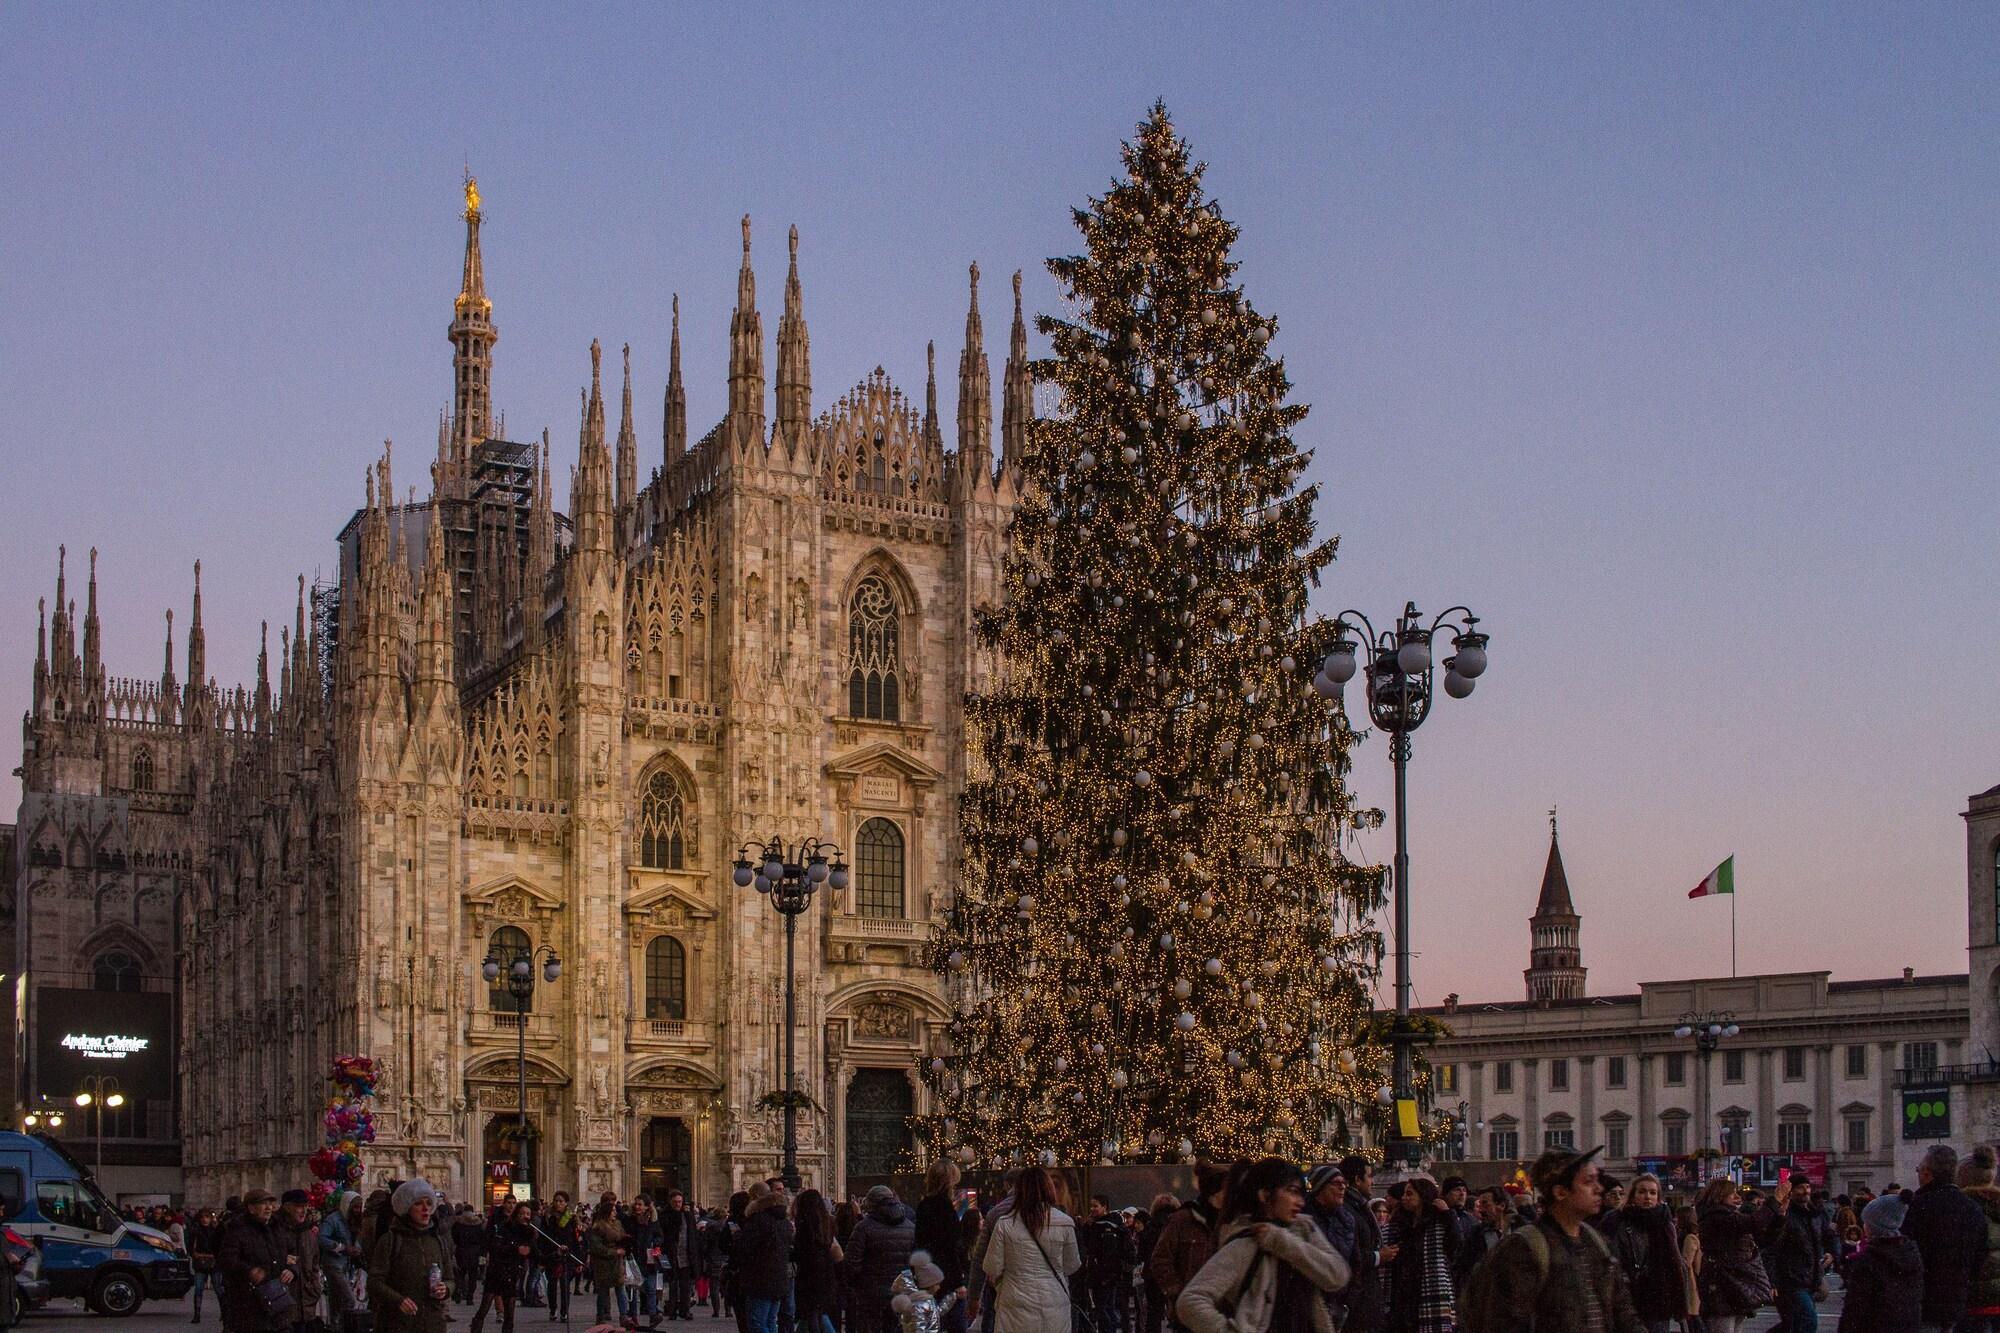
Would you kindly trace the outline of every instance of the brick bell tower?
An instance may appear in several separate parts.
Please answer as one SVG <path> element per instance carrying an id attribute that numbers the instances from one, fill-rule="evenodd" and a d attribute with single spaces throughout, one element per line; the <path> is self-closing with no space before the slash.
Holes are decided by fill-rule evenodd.
<path id="1" fill-rule="evenodd" d="M 1530 965 L 1524 972 L 1529 1000 L 1541 1002 L 1580 999 L 1584 996 L 1586 968 L 1582 965 L 1580 947 L 1580 917 L 1573 904 L 1560 852 L 1555 812 L 1550 810 L 1551 842 L 1536 910 L 1530 921 L 1531 939 Z"/>

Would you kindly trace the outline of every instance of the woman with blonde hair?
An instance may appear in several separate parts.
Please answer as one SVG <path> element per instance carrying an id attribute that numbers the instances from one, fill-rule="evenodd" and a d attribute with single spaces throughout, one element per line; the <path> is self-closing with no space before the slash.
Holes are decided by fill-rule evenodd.
<path id="1" fill-rule="evenodd" d="M 961 1176 L 957 1165 L 942 1157 L 933 1160 L 926 1172 L 924 1195 L 915 1208 L 914 1248 L 926 1252 L 944 1275 L 941 1294 L 957 1294 L 957 1299 L 946 1308 L 942 1321 L 943 1333 L 962 1333 L 966 1325 L 967 1265 L 963 1231 L 955 1205 L 954 1192 Z"/>
<path id="2" fill-rule="evenodd" d="M 1070 1333 L 1072 1318 L 1068 1278 L 1082 1266 L 1074 1220 L 1057 1205 L 1058 1184 L 1047 1169 L 1037 1166 L 1023 1170 L 1015 1185 L 1011 1210 L 994 1223 L 982 1266 L 986 1279 L 999 1290 L 995 1310 L 995 1333 Z"/>

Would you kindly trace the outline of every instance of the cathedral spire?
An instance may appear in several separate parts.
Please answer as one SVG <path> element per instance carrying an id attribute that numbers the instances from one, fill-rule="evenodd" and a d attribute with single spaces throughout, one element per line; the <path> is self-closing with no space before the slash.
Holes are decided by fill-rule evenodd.
<path id="1" fill-rule="evenodd" d="M 964 345 L 959 368 L 958 429 L 958 468 L 975 481 L 982 477 L 990 481 L 991 459 L 991 405 L 989 364 L 984 348 L 983 327 L 978 300 L 979 267 L 976 262 L 970 265 L 970 296 Z"/>
<path id="2" fill-rule="evenodd" d="M 682 374 L 679 300 L 677 292 L 672 298 L 672 326 L 669 374 L 665 393 L 664 414 L 664 436 L 665 466 L 671 467 L 687 448 L 687 402 Z"/>
<path id="3" fill-rule="evenodd" d="M 1027 450 L 1029 424 L 1033 415 L 1033 384 L 1027 356 L 1027 339 L 1022 306 L 1022 274 L 1018 269 L 1013 277 L 1014 308 L 1008 360 L 1004 372 L 1002 434 L 1003 466 L 1011 471 L 1020 465 Z"/>
<path id="4" fill-rule="evenodd" d="M 492 304 L 486 295 L 479 235 L 482 216 L 477 182 L 468 172 L 464 184 L 466 236 L 461 290 L 454 302 L 454 317 L 447 336 L 454 346 L 454 396 L 452 446 L 452 462 L 457 469 L 469 469 L 472 450 L 491 435 L 491 352 L 498 335 L 491 318 Z"/>
<path id="5" fill-rule="evenodd" d="M 616 508 L 621 524 L 628 522 L 627 515 L 637 495 L 637 480 L 636 436 L 633 419 L 632 380 L 629 343 L 623 346 L 623 383 L 621 419 L 616 448 Z"/>
<path id="6" fill-rule="evenodd" d="M 98 610 L 97 549 L 93 546 L 89 553 L 86 611 L 83 629 L 83 677 L 92 699 L 101 701 L 103 681 L 100 626 Z"/>
<path id="7" fill-rule="evenodd" d="M 937 405 L 938 396 L 937 387 L 935 343 L 931 339 L 926 345 L 927 365 L 926 404 L 922 427 L 922 435 L 926 445 L 934 449 L 941 449 L 941 430 Z"/>
<path id="8" fill-rule="evenodd" d="M 755 305 L 755 281 L 751 263 L 751 219 L 746 213 L 742 220 L 743 255 L 739 274 L 737 303 L 731 319 L 729 374 L 729 420 L 739 448 L 763 443 L 765 427 L 765 388 L 761 318 Z"/>
<path id="9" fill-rule="evenodd" d="M 162 673 L 159 679 L 159 721 L 166 724 L 176 723 L 180 699 L 180 690 L 175 671 L 173 628 L 173 612 L 170 607 L 165 610 L 165 641 Z"/>
<path id="10" fill-rule="evenodd" d="M 605 422 L 601 383 L 601 345 L 595 338 L 591 345 L 592 375 L 585 409 L 572 502 L 577 551 L 605 552 L 611 550 L 613 517 L 609 458 L 605 444 Z"/>
<path id="11" fill-rule="evenodd" d="M 261 621 L 260 626 L 260 646 L 257 663 L 254 702 L 255 728 L 259 733 L 269 731 L 272 697 L 269 672 L 268 636 L 268 621 Z"/>
<path id="12" fill-rule="evenodd" d="M 426 559 L 419 606 L 417 678 L 420 684 L 431 686 L 451 683 L 455 670 L 452 580 L 449 563 L 444 557 L 445 544 L 441 505 L 434 502 L 429 507 L 429 524 L 426 542 Z"/>
<path id="13" fill-rule="evenodd" d="M 778 329 L 777 411 L 778 433 L 795 453 L 803 447 L 806 441 L 810 412 L 810 386 L 809 335 L 802 311 L 802 291 L 798 271 L 798 229 L 794 224 L 789 233 L 790 262 L 785 291 L 784 311 Z"/>
<path id="14" fill-rule="evenodd" d="M 201 561 L 195 560 L 193 567 L 193 588 L 191 617 L 187 637 L 187 690 L 199 691 L 207 677 L 205 661 L 205 635 L 202 616 Z"/>
<path id="15" fill-rule="evenodd" d="M 58 577 L 55 598 L 55 611 L 52 635 L 55 671 L 59 675 L 69 672 L 74 654 L 74 635 L 70 608 L 72 604 L 66 592 L 66 544 L 59 544 L 58 557 Z"/>

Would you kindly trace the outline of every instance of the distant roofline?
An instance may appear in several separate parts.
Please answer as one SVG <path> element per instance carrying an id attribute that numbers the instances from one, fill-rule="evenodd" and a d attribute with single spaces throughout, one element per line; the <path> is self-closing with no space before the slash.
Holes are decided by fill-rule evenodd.
<path id="1" fill-rule="evenodd" d="M 1778 977 L 1808 977 L 1827 974 L 1822 971 L 1749 974 L 1737 977 L 1694 977 L 1641 982 L 1641 990 L 1546 1001 L 1530 1000 L 1458 1001 L 1456 1013 L 1586 1008 L 1639 1004 L 1646 988 L 1693 984 L 1739 982 Z M 1828 992 L 1844 992 L 1969 984 L 1969 973 L 1914 975 L 1907 979 L 1901 976 L 1877 979 L 1827 980 Z M 1452 1012 L 1440 1004 L 1416 1007 L 1413 1012 L 1434 1016 L 1444 1016 Z"/>

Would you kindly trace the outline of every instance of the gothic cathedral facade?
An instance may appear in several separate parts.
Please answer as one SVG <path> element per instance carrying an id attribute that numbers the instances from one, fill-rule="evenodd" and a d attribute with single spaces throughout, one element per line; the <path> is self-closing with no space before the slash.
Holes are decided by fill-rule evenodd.
<path id="1" fill-rule="evenodd" d="M 785 921 L 763 896 L 732 884 L 739 846 L 820 837 L 842 848 L 853 871 L 845 889 L 821 891 L 796 923 L 799 1158 L 806 1181 L 833 1188 L 906 1165 L 923 1060 L 948 1014 L 925 947 L 950 898 L 967 753 L 960 702 L 997 669 L 971 628 L 995 597 L 1033 404 L 1018 274 L 998 451 L 974 265 L 952 449 L 938 414 L 935 357 L 921 410 L 878 369 L 816 416 L 794 229 L 769 411 L 747 217 L 723 420 L 690 446 L 676 301 L 660 460 L 642 485 L 627 354 L 619 428 L 608 432 L 600 349 L 593 343 L 567 515 L 555 507 L 549 444 L 507 441 L 491 395 L 496 326 L 485 286 L 477 193 L 468 183 L 463 274 L 452 317 L 454 407 L 441 421 L 428 494 L 397 493 L 388 446 L 368 471 L 366 502 L 341 532 L 338 584 L 305 596 L 279 646 L 280 682 L 231 691 L 204 682 L 198 592 L 185 687 L 169 661 L 158 686 L 103 681 L 91 608 L 85 663 L 58 594 L 55 652 L 38 661 L 17 866 L 23 904 L 70 895 L 66 838 L 93 868 L 110 848 L 128 879 L 159 862 L 152 921 L 143 890 L 118 930 L 51 945 L 65 970 L 88 973 L 101 952 L 140 957 L 143 985 L 179 993 L 179 1140 L 190 1201 L 305 1180 L 333 1055 L 364 1052 L 381 1071 L 368 1182 L 421 1172 L 456 1200 L 520 1182 L 539 1192 L 681 1187 L 705 1203 L 778 1170 L 784 1068 Z M 35 825 L 66 791 L 120 812 L 126 831 Z M 486 958 L 531 960 L 536 984 L 525 1002 L 481 975 Z M 37 930 L 23 910 L 18 953 L 33 967 Z"/>

